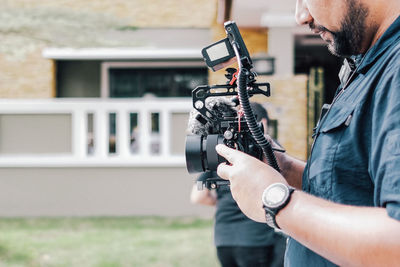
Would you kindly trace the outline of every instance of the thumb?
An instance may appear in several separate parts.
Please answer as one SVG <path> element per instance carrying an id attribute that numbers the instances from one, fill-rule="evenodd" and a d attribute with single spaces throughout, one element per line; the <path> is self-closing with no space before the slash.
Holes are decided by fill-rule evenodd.
<path id="1" fill-rule="evenodd" d="M 241 152 L 240 152 L 237 150 L 227 147 L 226 145 L 218 144 L 215 149 L 219 155 L 225 158 L 228 162 L 233 164 L 234 163 L 240 158 Z"/>

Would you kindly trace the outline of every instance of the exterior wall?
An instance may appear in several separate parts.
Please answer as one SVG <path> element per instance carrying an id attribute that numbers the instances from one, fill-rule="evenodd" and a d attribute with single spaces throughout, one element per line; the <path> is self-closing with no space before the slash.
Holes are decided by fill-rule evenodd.
<path id="1" fill-rule="evenodd" d="M 275 57 L 275 74 L 281 76 L 285 76 L 289 77 L 293 75 L 294 71 L 294 38 L 293 29 L 290 27 L 275 27 L 269 29 L 269 37 L 270 35 L 269 44 L 269 55 Z"/>
<path id="2" fill-rule="evenodd" d="M 110 165 L 94 163 L 93 167 L 82 165 L 61 165 L 66 162 L 57 162 L 53 165 L 41 165 L 43 160 L 39 157 L 33 166 L 2 165 L 0 169 L 0 183 L 5 186 L 0 187 L 0 216 L 94 216 L 157 215 L 176 216 L 197 215 L 210 217 L 213 213 L 212 208 L 190 205 L 189 194 L 195 178 L 187 174 L 182 162 L 178 164 L 160 163 L 163 167 L 150 165 L 132 167 L 130 161 L 115 164 L 115 159 L 106 158 Z M 153 1 L 139 0 L 95 0 L 91 1 L 71 0 L 65 1 L 39 0 L 14 0 L 6 2 L 7 8 L 41 9 L 50 11 L 59 10 L 81 15 L 102 15 L 122 23 L 128 29 L 133 31 L 135 27 L 148 28 L 212 28 L 214 41 L 225 37 L 223 26 L 215 23 L 216 5 L 217 0 L 184 0 L 157 0 Z M 40 42 L 30 45 L 27 50 L 16 54 L 0 54 L 0 98 L 55 98 L 55 87 L 56 67 L 52 60 L 43 59 L 41 52 L 45 46 L 56 46 L 52 43 Z M 275 77 L 259 77 L 259 82 L 268 81 L 272 83 L 272 97 L 268 99 L 257 99 L 266 105 L 272 118 L 279 120 L 279 140 L 288 152 L 302 159 L 306 158 L 306 110 L 307 104 L 306 77 L 295 77 L 291 76 L 284 79 Z M 268 37 L 266 29 L 240 29 L 251 54 L 268 53 Z M 171 127 L 180 134 L 171 134 L 171 154 L 182 154 L 187 114 L 174 111 L 175 116 L 171 117 Z M 224 70 L 216 73 L 210 72 L 210 83 L 225 83 Z M 84 123 L 76 122 L 71 127 L 85 130 Z M 76 161 L 82 162 L 81 156 L 87 149 L 80 149 Z M 4 122 L 0 121 L 0 134 L 3 134 Z M 86 139 L 82 138 L 78 145 L 85 145 Z M 26 43 L 38 41 L 27 38 Z M 76 151 L 76 145 L 72 144 L 72 152 Z M 101 120 L 107 117 L 101 112 Z M 166 161 L 173 160 L 170 156 Z"/>
<path id="3" fill-rule="evenodd" d="M 171 137 L 171 152 L 174 156 L 179 154 L 183 155 L 185 152 L 185 143 L 187 124 L 189 117 L 188 113 L 173 113 L 171 116 L 171 128 L 173 129 L 173 133 Z"/>
<path id="4" fill-rule="evenodd" d="M 187 122 L 187 112 L 190 108 L 190 100 L 186 99 L 142 103 L 139 108 L 139 100 L 110 100 L 106 102 L 100 99 L 83 100 L 57 99 L 53 100 L 2 100 L 0 115 L 0 183 L 4 185 L 0 189 L 0 217 L 17 216 L 119 216 L 142 215 L 175 216 L 202 216 L 210 218 L 214 213 L 214 208 L 192 205 L 189 201 L 189 194 L 196 178 L 187 173 L 183 157 L 185 130 Z M 127 107 L 136 107 L 142 116 L 155 106 L 160 107 L 161 133 L 171 138 L 172 151 L 158 155 L 148 155 L 141 151 L 139 155 L 115 155 L 101 154 L 87 155 L 85 137 L 86 127 L 75 127 L 84 118 L 76 114 L 78 107 L 85 110 L 99 106 L 108 110 L 113 110 L 121 116 Z M 105 133 L 97 132 L 97 136 L 106 141 L 108 137 Z M 71 143 L 71 136 L 77 136 L 76 130 L 82 138 Z M 78 153 L 75 142 L 81 145 L 80 149 L 82 153 Z M 60 148 L 66 140 L 69 146 Z M 120 125 L 120 129 L 127 129 L 127 125 Z M 58 139 L 55 144 L 51 143 L 54 138 Z M 140 140 L 140 145 L 145 145 L 144 140 Z M 166 138 L 162 136 L 161 139 L 165 144 Z M 29 133 L 28 140 L 23 139 Z M 98 131 L 103 127 L 97 127 Z M 163 108 L 167 104 L 167 109 Z M 129 139 L 129 135 L 124 136 Z"/>
<path id="5" fill-rule="evenodd" d="M 119 99 L 83 98 L 74 99 L 68 98 L 36 99 L 22 100 L 0 99 L 0 167 L 89 167 L 104 166 L 113 167 L 137 167 L 150 166 L 161 167 L 184 166 L 184 148 L 188 113 L 192 106 L 190 98 L 143 98 Z M 110 114 L 114 114 L 116 128 L 114 132 L 110 126 Z M 151 114 L 158 113 L 158 121 L 153 121 Z M 131 117 L 133 113 L 137 121 L 132 125 Z M 156 133 L 153 130 L 154 122 L 158 124 Z"/>
<path id="6" fill-rule="evenodd" d="M 153 1 L 139 0 L 119 0 L 115 1 L 101 0 L 82 1 L 78 0 L 59 1 L 43 0 L 34 1 L 28 0 L 14 0 L 5 2 L 1 12 L 12 11 L 10 16 L 19 15 L 22 27 L 27 29 L 43 22 L 37 22 L 37 18 L 26 16 L 32 11 L 42 14 L 58 12 L 69 15 L 66 18 L 78 20 L 83 16 L 94 25 L 98 22 L 103 24 L 93 31 L 109 27 L 114 23 L 116 28 L 123 28 L 128 31 L 137 28 L 205 28 L 210 27 L 215 17 L 217 5 L 215 0 L 187 0 L 183 1 L 175 0 L 157 0 Z M 18 35 L 18 26 L 8 25 L 5 19 L 4 31 L 0 32 L 1 39 L 8 41 L 0 43 L 0 98 L 50 98 L 55 97 L 55 75 L 56 69 L 52 60 L 44 59 L 41 54 L 44 47 L 56 46 L 97 47 L 93 40 L 85 40 L 86 36 L 78 36 L 73 32 L 67 32 L 60 35 L 63 30 L 61 24 L 59 31 L 51 32 L 44 27 L 39 34 L 30 38 L 29 33 Z M 116 43 L 112 37 L 104 38 L 109 32 L 106 28 L 103 36 L 97 38 L 111 40 L 100 40 L 111 46 L 129 46 L 128 40 L 122 44 Z M 3 35 L 3 32 L 14 32 L 14 26 L 17 30 L 14 35 Z M 60 38 L 54 43 L 54 34 L 58 34 Z M 67 20 L 64 22 L 68 27 L 72 22 Z M 7 43 L 11 38 L 14 43 Z M 50 17 L 49 23 L 53 22 Z"/>
<path id="7" fill-rule="evenodd" d="M 54 85 L 54 72 L 55 70 L 53 61 L 45 59 L 41 56 L 41 50 L 38 49 L 21 57 L 13 57 L 0 54 L 0 98 L 47 98 L 55 96 Z"/>
<path id="8" fill-rule="evenodd" d="M 95 168 L 0 168 L 0 216 L 4 217 L 13 216 L 119 216 L 142 215 L 175 216 L 189 216 L 194 215 L 198 216 L 211 217 L 215 209 L 191 204 L 189 198 L 194 178 L 188 175 L 185 167 L 169 168 L 106 168 L 99 167 Z"/>
<path id="9" fill-rule="evenodd" d="M 294 76 L 290 79 L 273 76 L 260 76 L 258 80 L 260 82 L 269 82 L 271 85 L 271 97 L 267 98 L 263 96 L 254 96 L 253 100 L 262 103 L 266 108 L 271 119 L 275 119 L 278 120 L 278 140 L 290 155 L 303 160 L 307 160 L 307 149 L 308 145 L 307 140 L 307 75 L 297 75 L 299 76 Z"/>
<path id="10" fill-rule="evenodd" d="M 268 33 L 266 29 L 255 29 L 243 28 L 245 29 L 240 28 L 240 31 L 247 48 L 251 56 L 253 57 L 258 54 L 266 54 L 268 50 Z M 209 74 L 209 78 L 210 84 L 225 84 L 226 80 L 225 75 L 224 77 L 225 71 L 223 70 L 218 71 L 213 73 L 210 69 Z M 216 23 L 212 26 L 213 40 L 216 41 L 220 40 L 227 37 L 224 29 L 223 24 Z M 233 65 L 232 67 L 237 67 Z"/>
<path id="11" fill-rule="evenodd" d="M 216 13 L 216 0 L 187 0 L 183 1 L 175 0 L 116 0 L 112 1 L 106 0 L 93 0 L 89 1 L 73 0 L 62 1 L 42 0 L 13 0 L 7 2 L 8 6 L 30 8 L 46 8 L 69 9 L 87 13 L 99 13 L 108 15 L 112 17 L 123 18 L 130 26 L 136 27 L 209 27 L 213 21 Z"/>
<path id="12" fill-rule="evenodd" d="M 66 154 L 72 152 L 72 131 L 71 114 L 12 114 L 4 115 L 0 115 L 0 154 L 40 154 L 59 153 Z"/>

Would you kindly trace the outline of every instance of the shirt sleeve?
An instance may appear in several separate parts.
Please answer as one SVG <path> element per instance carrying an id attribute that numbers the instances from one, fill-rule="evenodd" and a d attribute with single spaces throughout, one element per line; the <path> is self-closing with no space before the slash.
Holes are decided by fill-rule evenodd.
<path id="1" fill-rule="evenodd" d="M 396 63 L 397 67 L 388 68 L 385 76 L 378 85 L 374 97 L 370 158 L 370 173 L 375 185 L 374 200 L 376 206 L 385 207 L 389 216 L 400 221 L 400 67 Z"/>

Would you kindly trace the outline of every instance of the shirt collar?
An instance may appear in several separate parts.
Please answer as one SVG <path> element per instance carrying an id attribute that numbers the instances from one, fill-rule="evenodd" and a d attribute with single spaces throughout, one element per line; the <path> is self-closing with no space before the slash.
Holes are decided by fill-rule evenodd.
<path id="1" fill-rule="evenodd" d="M 359 61 L 361 61 L 357 72 L 362 73 L 366 73 L 373 63 L 375 63 L 384 52 L 391 46 L 400 40 L 400 15 L 389 27 L 373 46 L 369 50 L 365 55 L 365 57 L 362 61 L 360 55 L 353 57 L 357 66 Z"/>

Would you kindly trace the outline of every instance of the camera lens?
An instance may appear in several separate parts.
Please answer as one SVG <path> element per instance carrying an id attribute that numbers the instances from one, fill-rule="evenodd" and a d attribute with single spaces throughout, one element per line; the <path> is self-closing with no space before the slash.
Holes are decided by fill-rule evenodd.
<path id="1" fill-rule="evenodd" d="M 202 136 L 198 135 L 188 135 L 186 139 L 186 149 L 185 147 L 186 163 L 187 169 L 189 173 L 201 172 L 210 171 L 215 171 L 220 163 L 225 162 L 224 158 L 220 157 L 215 150 L 215 146 L 218 144 L 223 144 L 224 139 L 223 135 L 219 135 L 215 134 L 215 135 Z"/>
<path id="2" fill-rule="evenodd" d="M 187 169 L 189 173 L 202 172 L 204 172 L 203 157 L 204 157 L 203 148 L 203 136 L 197 135 L 188 135 L 186 138 L 185 154 L 186 158 L 186 163 Z"/>
<path id="3" fill-rule="evenodd" d="M 219 135 L 215 134 L 216 135 L 209 135 L 207 136 L 206 145 L 206 154 L 207 170 L 214 171 L 216 171 L 219 164 L 226 161 L 225 160 L 225 159 L 219 156 L 216 151 L 215 148 L 217 144 L 223 144 L 224 139 L 223 135 Z"/>

